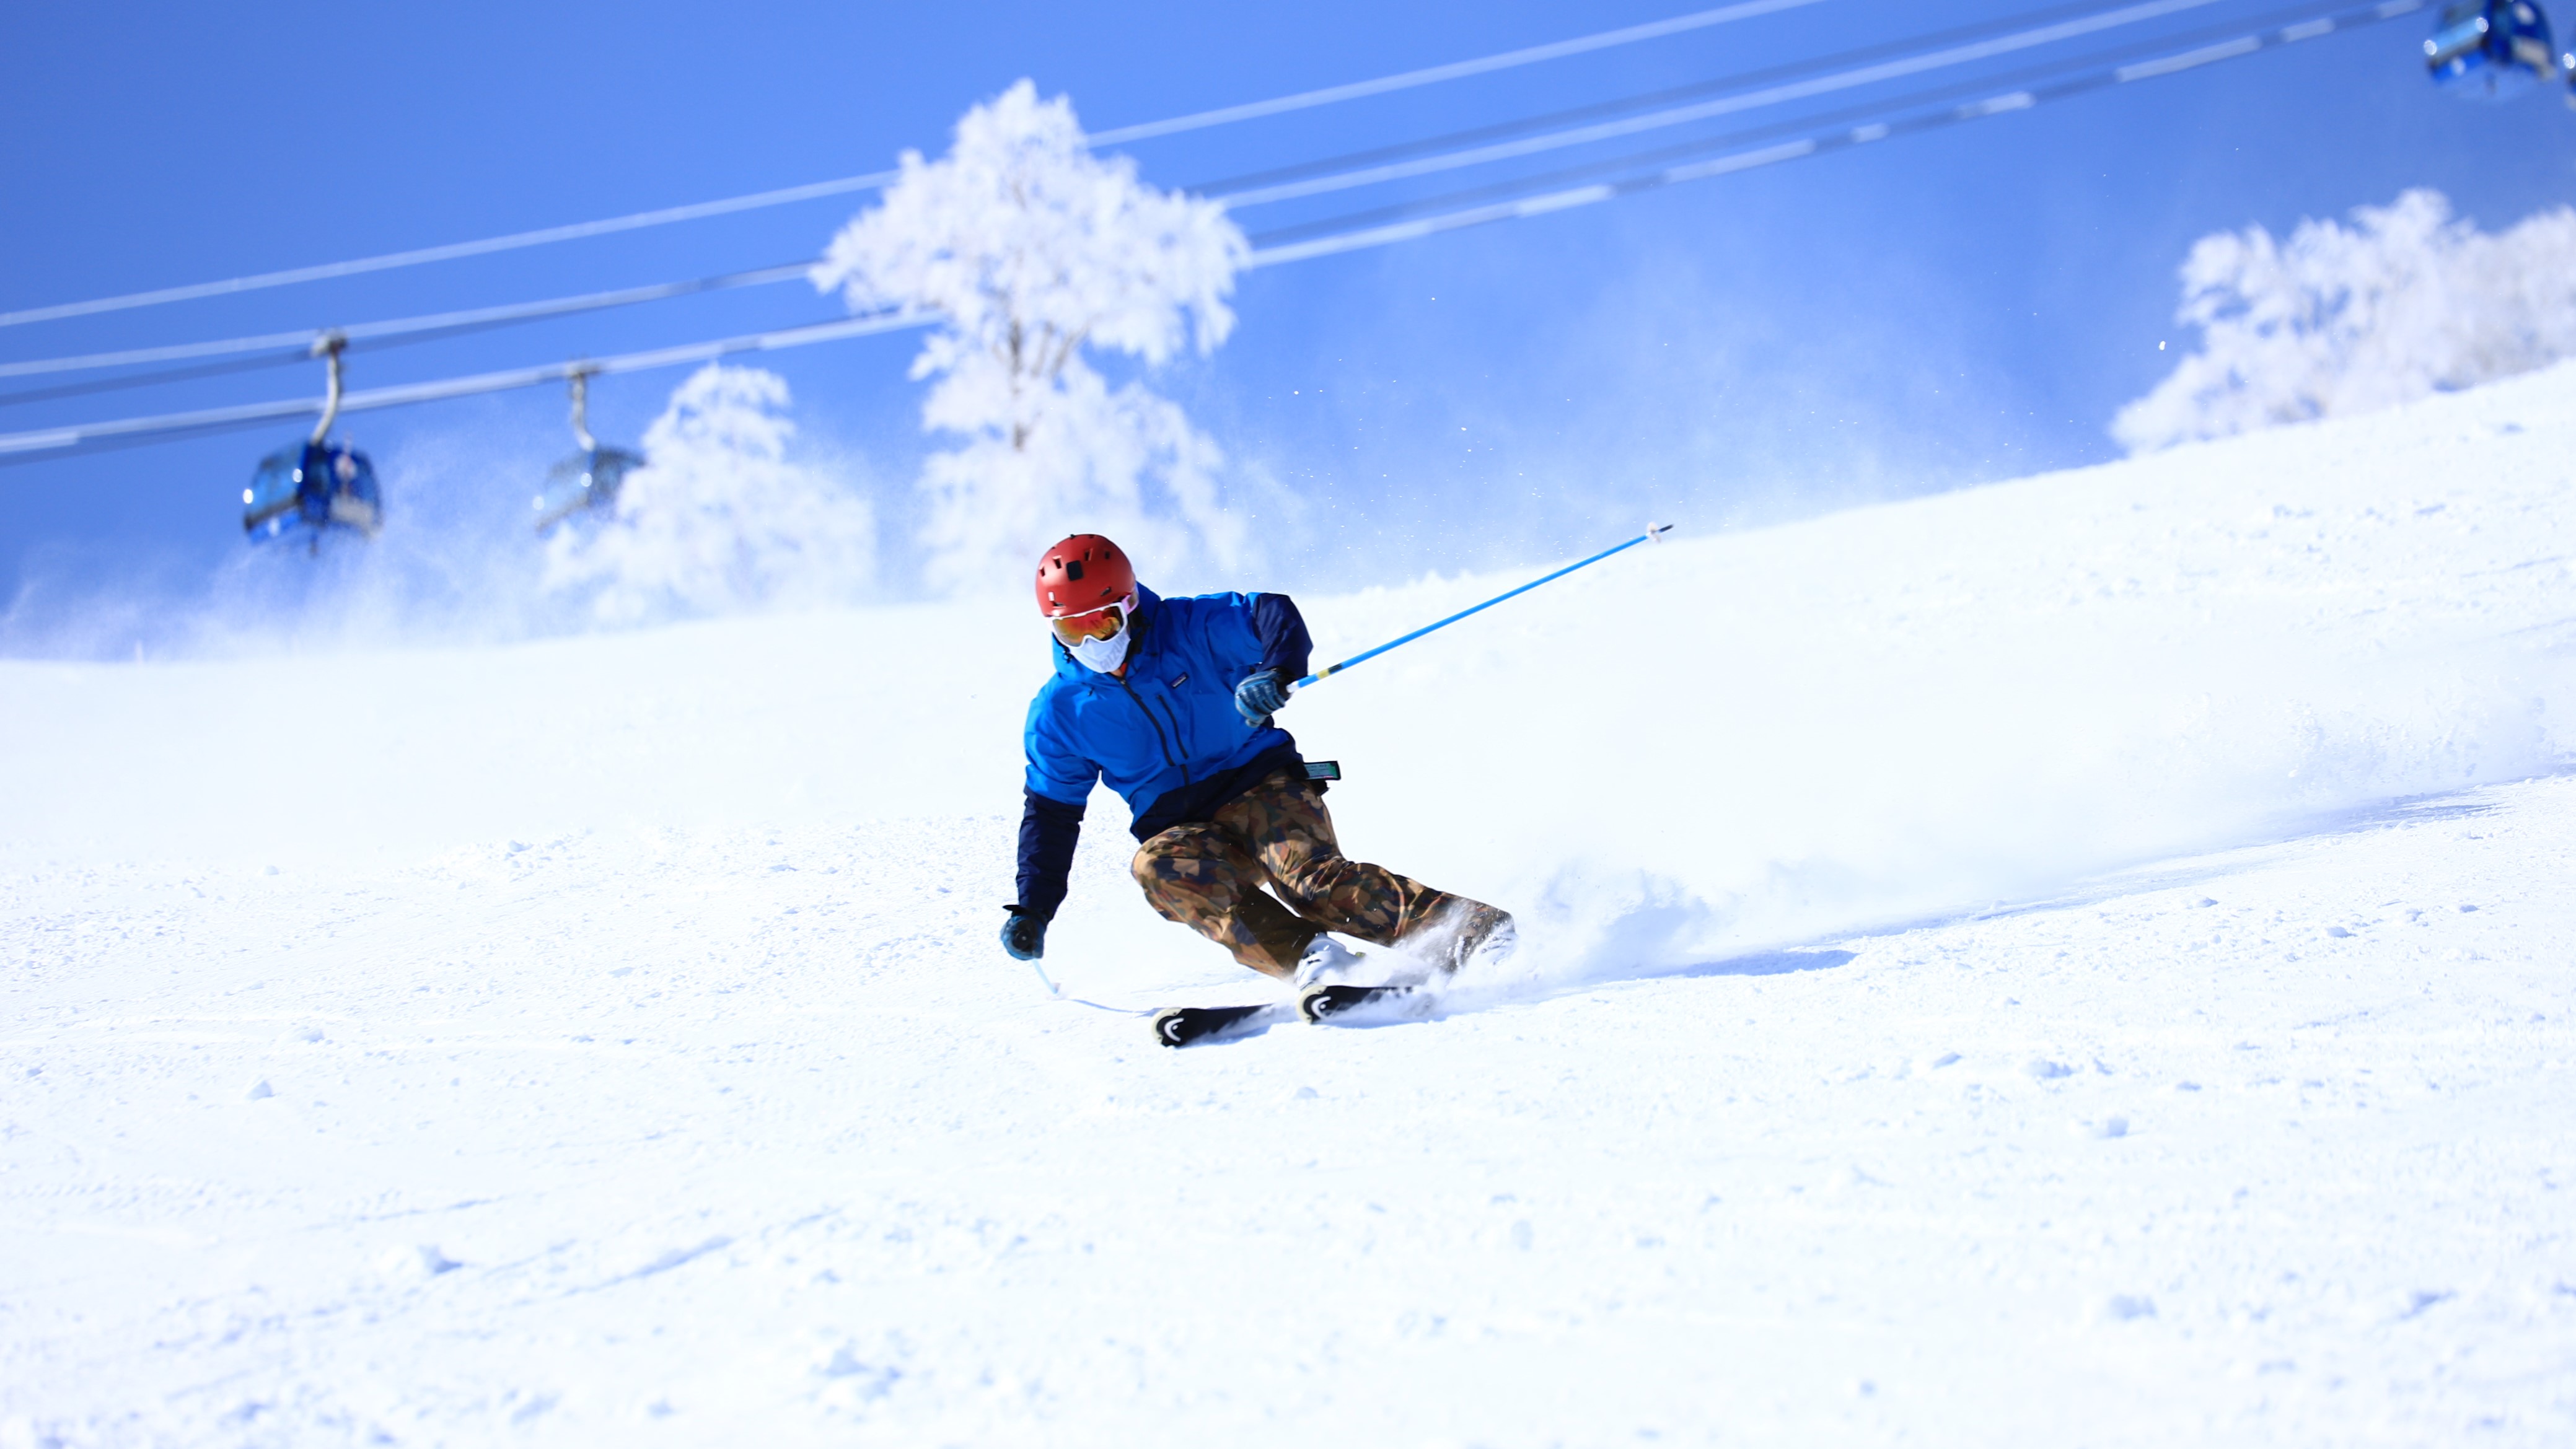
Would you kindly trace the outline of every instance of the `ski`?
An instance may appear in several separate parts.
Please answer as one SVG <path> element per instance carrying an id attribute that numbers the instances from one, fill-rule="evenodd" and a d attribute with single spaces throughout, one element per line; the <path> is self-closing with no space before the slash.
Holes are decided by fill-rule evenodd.
<path id="1" fill-rule="evenodd" d="M 1251 1005 L 1216 1007 L 1170 1007 L 1156 1014 L 1152 1021 L 1156 1037 L 1164 1046 L 1176 1048 L 1211 1039 L 1221 1040 L 1253 1034 L 1295 1017 L 1291 1003 L 1273 1002 Z"/>
<path id="2" fill-rule="evenodd" d="M 1311 986 L 1300 994 L 1297 1003 L 1298 1012 L 1310 1024 L 1325 1024 L 1365 1009 L 1372 1015 L 1383 1015 L 1373 1009 L 1417 1000 L 1427 1007 L 1431 996 L 1420 981 L 1374 986 L 1324 984 Z"/>

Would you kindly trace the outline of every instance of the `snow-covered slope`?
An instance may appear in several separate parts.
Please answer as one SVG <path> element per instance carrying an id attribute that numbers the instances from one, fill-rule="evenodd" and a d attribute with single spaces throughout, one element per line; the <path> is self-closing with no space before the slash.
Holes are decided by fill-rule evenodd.
<path id="1" fill-rule="evenodd" d="M 1087 1005 L 1050 999 L 990 942 L 1009 894 L 1019 714 L 1045 653 L 1016 605 L 758 619 L 506 649 L 109 666 L 1 663 L 0 1023 L 0 1441 L 83 1443 L 1598 1442 L 2564 1442 L 2576 1429 L 2576 1249 L 2567 1226 L 2576 891 L 2576 371 L 2558 369 L 2402 410 L 1626 556 L 1302 695 L 1282 721 L 1350 774 L 1331 802 L 1352 850 L 1520 911 L 1528 944 L 1511 978 L 1462 988 L 1441 1020 L 1165 1053 L 1119 1008 L 1262 989 L 1134 897 L 1119 809 L 1101 798 L 1048 964 Z M 1505 583 L 1466 578 L 1305 602 L 1329 659 Z"/>

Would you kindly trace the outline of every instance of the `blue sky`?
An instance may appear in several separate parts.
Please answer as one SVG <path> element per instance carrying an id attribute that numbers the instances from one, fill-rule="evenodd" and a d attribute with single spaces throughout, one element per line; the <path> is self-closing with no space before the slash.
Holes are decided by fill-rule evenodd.
<path id="1" fill-rule="evenodd" d="M 2104 426 L 2174 361 L 2175 270 L 2194 238 L 2225 227 L 2289 225 L 2430 185 L 2490 229 L 2571 199 L 2576 118 L 2554 95 L 2483 107 L 2434 92 L 2419 64 L 2429 12 L 2183 75 L 1875 146 L 1569 212 L 1246 276 L 1233 340 L 1159 380 L 1228 451 L 1267 546 L 1261 583 L 1361 583 L 1588 549 L 1656 515 L 1716 528 L 2115 457 Z M 1681 14 L 1684 3 L 1211 5 L 190 7 L 18 6 L 0 43 L 0 311 L 493 234 L 867 171 L 912 146 L 937 154 L 961 110 L 1027 75 L 1101 129 Z M 2040 9 L 1985 0 L 1826 0 L 1791 12 L 1508 73 L 1132 146 L 1147 180 L 1177 186 Z M 720 272 L 813 255 L 864 199 L 837 198 L 623 236 L 248 295 L 0 330 L 0 361 L 366 320 Z M 238 492 L 257 456 L 301 433 L 291 424 L 0 470 L 0 600 L 145 599 L 174 610 L 240 550 Z M 347 429 L 383 468 L 393 509 L 493 516 L 569 445 L 559 392 L 540 391 L 360 416 Z M 807 438 L 871 482 L 887 542 L 882 592 L 903 595 L 909 484 L 924 450 L 908 335 L 773 354 Z M 435 342 L 354 359 L 354 387 L 695 340 L 836 315 L 833 302 L 790 284 Z M 0 408 L 0 431 L 314 392 L 316 371 L 290 368 Z M 607 379 L 594 390 L 597 431 L 632 441 L 682 374 Z M 1474 174 L 1247 212 L 1250 230 L 1491 179 Z M 2222 0 L 2198 11 L 1985 71 L 2281 9 Z"/>

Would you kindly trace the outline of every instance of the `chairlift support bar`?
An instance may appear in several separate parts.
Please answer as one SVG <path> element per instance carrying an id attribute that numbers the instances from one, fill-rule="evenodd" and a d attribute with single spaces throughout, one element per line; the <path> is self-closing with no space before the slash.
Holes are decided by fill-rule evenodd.
<path id="1" fill-rule="evenodd" d="M 1366 660 L 1376 657 L 1484 610 L 1643 543 L 1657 542 L 1675 526 L 1667 524 L 1650 524 L 1645 533 L 1388 642 L 1318 671 L 1290 684 L 1287 691 L 1293 694 Z"/>
<path id="2" fill-rule="evenodd" d="M 315 339 L 311 348 L 311 355 L 327 358 L 327 394 L 321 416 L 309 439 L 310 444 L 318 446 L 324 443 L 331 428 L 338 418 L 343 398 L 343 366 L 342 355 L 348 342 L 344 334 L 332 330 Z"/>
<path id="3" fill-rule="evenodd" d="M 592 371 L 584 366 L 576 365 L 569 373 L 571 402 L 570 421 L 577 443 L 584 453 L 596 452 L 599 444 L 586 426 L 587 380 Z"/>

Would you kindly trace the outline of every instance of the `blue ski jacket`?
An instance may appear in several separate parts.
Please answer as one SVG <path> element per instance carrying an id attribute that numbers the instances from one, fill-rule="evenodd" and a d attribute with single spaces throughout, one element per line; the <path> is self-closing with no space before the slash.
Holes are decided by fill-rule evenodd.
<path id="1" fill-rule="evenodd" d="M 1294 603 L 1286 595 L 1225 593 L 1164 600 L 1139 584 L 1137 609 L 1128 626 L 1135 631 L 1123 672 L 1114 676 L 1090 670 L 1050 636 L 1055 672 L 1038 691 L 1027 713 L 1025 805 L 1019 843 L 1018 909 L 1050 918 L 1063 898 L 1086 801 L 1096 783 L 1105 782 L 1126 799 L 1139 841 L 1184 821 L 1203 820 L 1278 768 L 1301 763 L 1292 736 L 1272 725 L 1246 725 L 1232 702 L 1235 685 L 1258 669 L 1278 669 L 1291 680 L 1307 673 L 1311 641 Z"/>

